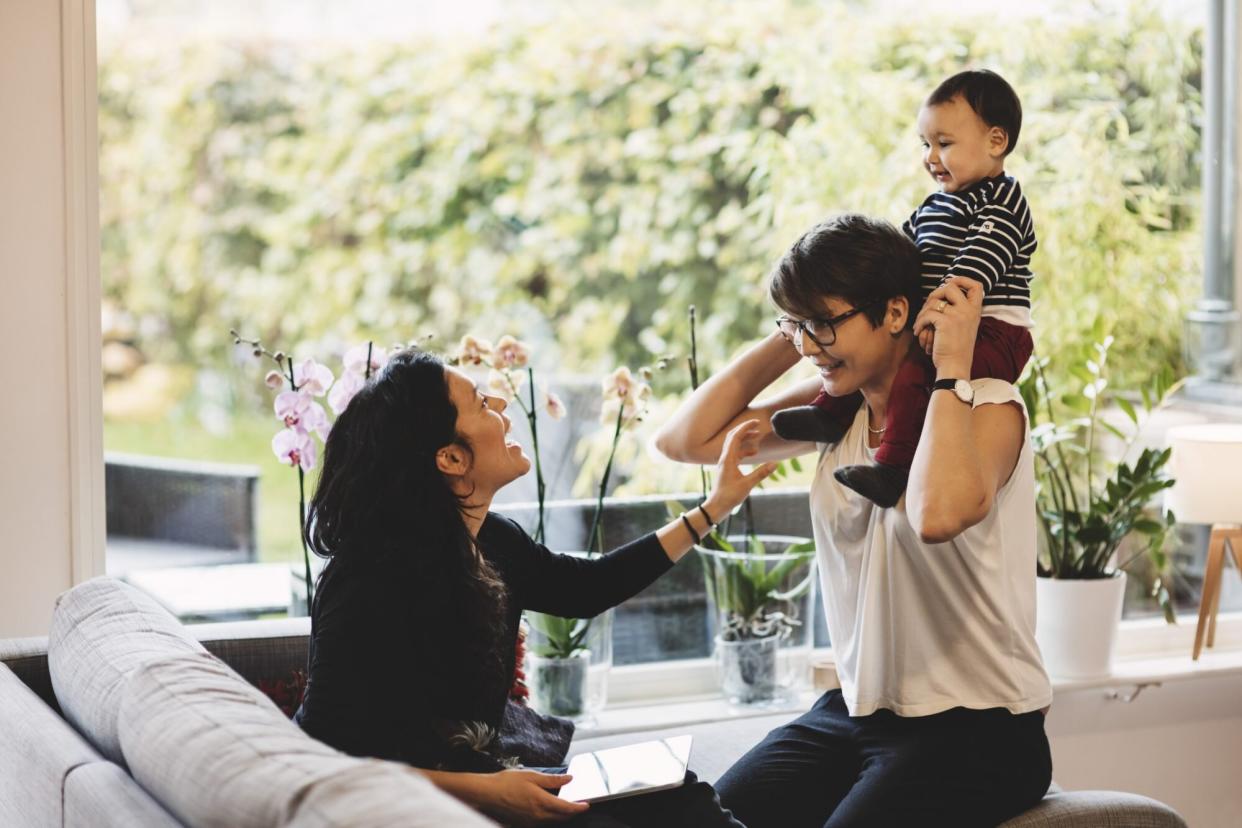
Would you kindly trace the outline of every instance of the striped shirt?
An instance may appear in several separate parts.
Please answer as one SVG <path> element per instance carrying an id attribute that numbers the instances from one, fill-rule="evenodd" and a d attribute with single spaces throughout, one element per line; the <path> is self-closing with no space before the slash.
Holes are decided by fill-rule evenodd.
<path id="1" fill-rule="evenodd" d="M 922 289 L 925 297 L 950 276 L 965 276 L 979 281 L 984 287 L 983 314 L 1022 327 L 1032 327 L 1030 289 L 1031 271 L 1028 264 L 1037 244 L 1029 208 L 1017 180 L 1003 173 L 995 177 L 984 179 L 957 193 L 936 192 L 929 196 L 904 224 L 903 229 L 919 248 L 922 262 Z"/>

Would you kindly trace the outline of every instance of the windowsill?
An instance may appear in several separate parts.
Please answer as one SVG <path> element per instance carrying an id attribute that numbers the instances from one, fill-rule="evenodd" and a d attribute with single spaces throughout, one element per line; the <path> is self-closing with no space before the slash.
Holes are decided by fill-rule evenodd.
<path id="1" fill-rule="evenodd" d="M 1111 675 L 1090 679 L 1052 679 L 1054 695 L 1094 689 L 1117 689 L 1119 697 L 1133 697 L 1142 688 L 1177 682 L 1242 675 L 1242 615 L 1222 616 L 1218 622 L 1215 647 L 1203 650 L 1198 661 L 1191 660 L 1196 618 L 1181 617 L 1177 626 L 1169 627 L 1160 619 L 1126 622 L 1121 630 Z M 734 709 L 719 693 L 701 692 L 666 697 L 654 703 L 633 697 L 607 706 L 592 723 L 579 725 L 579 733 L 588 737 L 683 726 L 784 713 L 795 715 L 808 709 L 823 691 L 807 689 L 789 704 L 751 709 Z M 629 696 L 639 687 L 648 686 L 655 677 L 655 667 L 641 666 L 614 668 Z M 699 674 L 710 663 L 710 659 L 683 663 Z"/>

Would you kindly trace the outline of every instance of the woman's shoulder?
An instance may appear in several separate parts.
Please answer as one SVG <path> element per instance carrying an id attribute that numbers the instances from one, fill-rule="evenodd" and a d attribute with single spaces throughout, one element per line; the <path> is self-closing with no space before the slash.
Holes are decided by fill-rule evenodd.
<path id="1" fill-rule="evenodd" d="M 497 512 L 489 511 L 479 531 L 478 539 L 484 545 L 485 549 L 492 548 L 503 550 L 511 549 L 515 547 L 525 548 L 532 544 L 533 540 L 527 532 L 513 519 Z"/>

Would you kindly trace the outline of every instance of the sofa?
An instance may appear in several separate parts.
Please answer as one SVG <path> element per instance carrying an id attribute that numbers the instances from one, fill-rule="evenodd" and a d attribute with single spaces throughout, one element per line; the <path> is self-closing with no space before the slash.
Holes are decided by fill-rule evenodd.
<path id="1" fill-rule="evenodd" d="M 423 776 L 400 764 L 346 756 L 304 735 L 259 687 L 275 688 L 305 665 L 308 631 L 306 618 L 184 627 L 144 593 L 110 578 L 93 578 L 57 599 L 48 638 L 0 640 L 0 826 L 278 826 L 488 826 L 490 822 L 433 787 Z M 1185 827 L 1183 820 L 1169 808 L 1145 797 L 1113 792 L 1065 792 L 1053 789 L 1035 809 L 1006 823 L 1004 827 L 1117 826 Z M 696 737 L 692 766 L 703 779 L 714 780 L 748 747 L 789 715 L 783 714 L 657 731 L 576 738 L 570 753 L 687 731 Z"/>

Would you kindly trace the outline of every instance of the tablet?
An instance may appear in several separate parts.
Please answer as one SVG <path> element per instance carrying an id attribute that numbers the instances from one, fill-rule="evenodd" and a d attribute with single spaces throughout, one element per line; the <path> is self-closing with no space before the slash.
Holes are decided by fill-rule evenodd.
<path id="1" fill-rule="evenodd" d="M 558 792 L 559 797 L 571 801 L 598 802 L 668 789 L 683 785 L 693 740 L 691 734 L 575 755 L 571 759 L 566 772 L 574 778 Z"/>

